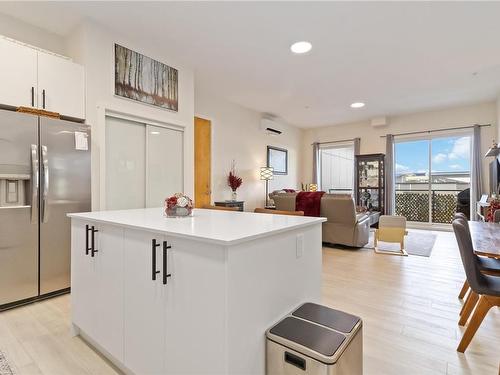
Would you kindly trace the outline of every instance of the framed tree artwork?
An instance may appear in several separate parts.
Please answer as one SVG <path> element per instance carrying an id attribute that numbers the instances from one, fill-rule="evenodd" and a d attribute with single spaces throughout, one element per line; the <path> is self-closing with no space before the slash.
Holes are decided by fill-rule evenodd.
<path id="1" fill-rule="evenodd" d="M 276 175 L 288 175 L 288 150 L 280 148 L 271 146 L 267 146 L 267 166 L 273 168 L 273 173 Z"/>
<path id="2" fill-rule="evenodd" d="M 115 60 L 115 78 L 114 87 L 115 95 L 174 111 L 178 111 L 178 70 L 144 55 L 117 44 L 114 45 Z"/>

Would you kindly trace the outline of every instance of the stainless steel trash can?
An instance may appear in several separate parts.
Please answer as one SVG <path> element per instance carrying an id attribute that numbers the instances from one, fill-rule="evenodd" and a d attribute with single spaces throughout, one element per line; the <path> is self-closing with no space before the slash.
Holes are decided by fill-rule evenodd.
<path id="1" fill-rule="evenodd" d="M 362 336 L 362 322 L 359 317 L 313 303 L 305 303 L 266 332 L 267 339 L 266 348 L 266 375 L 362 375 L 363 371 Z"/>

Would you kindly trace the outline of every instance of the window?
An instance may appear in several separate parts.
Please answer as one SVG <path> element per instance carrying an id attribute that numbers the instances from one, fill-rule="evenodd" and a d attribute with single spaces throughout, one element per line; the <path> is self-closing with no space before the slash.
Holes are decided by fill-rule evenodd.
<path id="1" fill-rule="evenodd" d="M 446 136 L 409 140 L 403 140 L 395 142 L 395 202 L 396 214 L 405 216 L 409 221 L 431 223 L 451 223 L 458 204 L 457 195 L 461 192 L 470 188 L 471 144 L 471 134 L 461 134 L 463 135 Z M 467 206 L 462 208 L 467 210 Z"/>
<path id="2" fill-rule="evenodd" d="M 320 146 L 319 154 L 320 184 L 321 190 L 330 193 L 347 193 L 352 194 L 354 181 L 354 147 L 353 143 L 329 145 L 327 144 Z"/>

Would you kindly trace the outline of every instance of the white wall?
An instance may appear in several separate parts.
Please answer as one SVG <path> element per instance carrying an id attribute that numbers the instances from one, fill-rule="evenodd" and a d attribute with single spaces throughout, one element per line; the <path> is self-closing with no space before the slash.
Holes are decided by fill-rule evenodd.
<path id="1" fill-rule="evenodd" d="M 65 41 L 63 37 L 24 22 L 15 18 L 0 13 L 0 34 L 19 41 L 44 49 L 60 54 L 65 55 L 66 52 L 65 47 Z"/>
<path id="2" fill-rule="evenodd" d="M 190 196 L 194 196 L 194 161 L 193 138 L 194 98 L 194 79 L 192 70 L 184 64 L 177 61 L 169 53 L 167 45 L 162 48 L 148 40 L 143 40 L 128 38 L 113 33 L 101 26 L 93 23 L 85 23 L 67 38 L 67 52 L 75 61 L 84 65 L 86 72 L 86 113 L 87 123 L 92 124 L 92 204 L 93 210 L 99 210 L 101 197 L 100 165 L 100 157 L 101 149 L 104 144 L 103 136 L 104 120 L 105 111 L 112 111 L 131 115 L 151 121 L 176 125 L 184 127 L 184 192 Z M 117 43 L 171 66 L 179 70 L 179 111 L 175 112 L 148 105 L 114 96 L 114 43 Z"/>
<path id="3" fill-rule="evenodd" d="M 497 111 L 495 101 L 477 104 L 419 113 L 390 117 L 388 126 L 373 128 L 368 121 L 344 124 L 305 130 L 302 145 L 302 175 L 304 180 L 312 181 L 312 148 L 311 143 L 316 141 L 321 142 L 349 139 L 357 137 L 361 137 L 360 150 L 361 154 L 378 153 L 385 153 L 385 138 L 380 138 L 381 135 L 446 128 L 452 127 L 467 126 L 475 124 L 492 124 L 492 127 L 483 127 L 481 130 L 482 150 L 485 154 L 491 144 L 492 139 L 497 138 Z M 483 180 L 485 191 L 488 191 L 488 164 L 491 160 L 483 158 Z"/>
<path id="4" fill-rule="evenodd" d="M 195 112 L 198 117 L 212 120 L 212 197 L 213 201 L 230 199 L 231 191 L 226 182 L 226 178 L 231 166 L 231 161 L 235 159 L 237 171 L 243 179 L 243 183 L 238 192 L 238 199 L 245 200 L 245 210 L 249 211 L 257 207 L 263 207 L 265 198 L 265 182 L 260 180 L 260 167 L 266 165 L 266 151 L 268 145 L 284 148 L 288 150 L 288 175 L 276 175 L 269 185 L 270 190 L 286 188 L 296 188 L 300 186 L 299 172 L 300 168 L 300 154 L 302 130 L 288 125 L 283 135 L 277 136 L 268 136 L 259 128 L 261 116 L 258 112 L 245 108 L 218 97 L 216 93 L 203 92 L 197 89 L 195 93 Z"/>

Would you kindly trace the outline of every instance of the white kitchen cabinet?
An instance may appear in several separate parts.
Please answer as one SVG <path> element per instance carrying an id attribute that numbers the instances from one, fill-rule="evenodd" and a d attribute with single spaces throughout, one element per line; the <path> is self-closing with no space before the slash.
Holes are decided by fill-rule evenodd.
<path id="1" fill-rule="evenodd" d="M 81 119 L 85 118 L 85 109 L 84 70 L 82 66 L 71 61 L 57 56 L 42 52 L 38 52 L 38 107 L 51 111 L 60 113 L 64 115 Z"/>
<path id="2" fill-rule="evenodd" d="M 37 73 L 37 51 L 31 48 L 0 38 L 0 104 L 15 106 L 19 106 L 36 107 Z"/>
<path id="3" fill-rule="evenodd" d="M 71 271 L 72 285 L 72 301 L 84 301 L 84 305 L 77 303 L 72 303 L 75 324 L 116 359 L 123 361 L 123 228 L 102 224 L 74 221 L 72 225 L 72 267 Z M 92 228 L 96 230 L 94 234 L 94 244 L 92 248 Z"/>
<path id="4" fill-rule="evenodd" d="M 84 336 L 90 336 L 101 352 L 126 372 L 139 375 L 222 374 L 265 374 L 265 330 L 300 304 L 307 301 L 319 302 L 321 279 L 321 225 L 325 218 L 293 217 L 194 209 L 192 217 L 177 219 L 163 218 L 161 208 L 68 214 L 72 219 L 72 304 L 73 312 L 72 321 Z M 93 259 L 85 254 L 85 222 L 97 227 L 97 252 Z M 123 357 L 119 356 L 120 340 L 123 344 Z M 164 258 L 163 242 L 169 245 Z"/>
<path id="5" fill-rule="evenodd" d="M 123 228 L 109 225 L 97 224 L 98 232 L 96 232 L 96 247 L 97 251 L 94 255 L 94 259 L 90 256 L 93 265 L 95 284 L 95 292 L 96 314 L 94 318 L 97 329 L 95 333 L 95 340 L 100 343 L 109 353 L 119 360 L 123 360 L 123 283 L 124 279 L 123 268 Z"/>
<path id="6" fill-rule="evenodd" d="M 49 110 L 65 116 L 81 119 L 85 119 L 85 79 L 83 66 L 77 64 L 66 58 L 38 50 L 34 48 L 0 37 L 0 105 L 7 105 L 16 107 L 23 106 Z"/>
<path id="7" fill-rule="evenodd" d="M 94 276 L 94 264 L 91 258 L 89 249 L 90 247 L 90 238 L 91 234 L 87 232 L 87 226 L 90 230 L 90 223 L 81 221 L 73 221 L 71 227 L 71 293 L 73 322 L 90 336 L 94 336 L 97 329 L 94 319 L 97 314 L 96 309 L 96 299 L 95 295 L 96 285 L 96 280 Z"/>
<path id="8" fill-rule="evenodd" d="M 165 360 L 164 356 L 165 338 L 165 289 L 162 283 L 162 249 L 163 235 L 149 232 L 130 229 L 125 229 L 124 254 L 124 272 L 127 276 L 124 280 L 124 363 L 134 374 L 163 374 Z M 154 248 L 154 255 L 156 259 L 156 265 L 153 265 L 153 238 L 157 241 L 158 246 Z M 153 280 L 153 269 L 160 272 L 154 275 L 157 280 Z"/>

